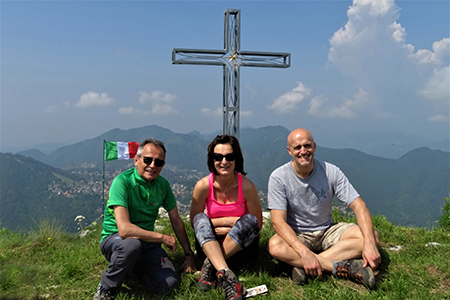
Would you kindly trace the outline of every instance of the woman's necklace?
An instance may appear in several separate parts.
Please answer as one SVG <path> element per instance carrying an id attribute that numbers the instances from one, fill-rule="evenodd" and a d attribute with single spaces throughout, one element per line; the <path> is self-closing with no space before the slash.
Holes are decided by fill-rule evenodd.
<path id="1" fill-rule="evenodd" d="M 230 188 L 231 190 L 235 184 L 235 180 L 233 179 L 231 184 L 229 184 L 226 188 L 222 187 L 221 183 L 220 186 L 223 194 L 228 195 L 226 194 L 230 192 Z"/>

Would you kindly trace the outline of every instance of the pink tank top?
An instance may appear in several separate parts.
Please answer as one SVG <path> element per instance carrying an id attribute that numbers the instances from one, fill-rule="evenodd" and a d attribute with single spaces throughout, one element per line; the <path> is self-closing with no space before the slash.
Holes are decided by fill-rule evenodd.
<path id="1" fill-rule="evenodd" d="M 242 175 L 239 173 L 237 173 L 238 177 L 238 198 L 236 202 L 228 204 L 219 203 L 214 196 L 214 189 L 213 185 L 214 179 L 214 175 L 212 172 L 209 176 L 209 193 L 208 197 L 205 202 L 206 209 L 206 213 L 209 218 L 232 217 L 242 217 L 243 215 L 248 213 L 248 211 L 244 197 L 243 191 L 242 180 Z"/>

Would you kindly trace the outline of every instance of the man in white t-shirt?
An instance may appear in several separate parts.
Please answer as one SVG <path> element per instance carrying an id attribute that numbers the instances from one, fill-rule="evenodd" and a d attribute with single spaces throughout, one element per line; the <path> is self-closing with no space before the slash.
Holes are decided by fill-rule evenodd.
<path id="1" fill-rule="evenodd" d="M 322 278 L 323 271 L 330 272 L 339 277 L 349 279 L 364 284 L 370 288 L 375 288 L 375 279 L 372 271 L 382 262 L 378 249 L 378 235 L 373 229 L 371 214 L 362 199 L 339 168 L 329 163 L 314 159 L 316 144 L 311 133 L 304 129 L 296 129 L 289 134 L 287 141 L 287 150 L 294 159 L 273 171 L 269 179 L 268 194 L 268 208 L 271 212 L 272 225 L 277 234 L 270 239 L 268 245 L 268 251 L 275 258 L 293 266 L 292 277 L 297 284 L 305 283 L 307 275 Z M 331 219 L 332 209 L 332 200 L 335 195 L 341 203 L 350 207 L 356 215 L 358 224 L 348 223 L 342 223 L 334 224 Z"/>

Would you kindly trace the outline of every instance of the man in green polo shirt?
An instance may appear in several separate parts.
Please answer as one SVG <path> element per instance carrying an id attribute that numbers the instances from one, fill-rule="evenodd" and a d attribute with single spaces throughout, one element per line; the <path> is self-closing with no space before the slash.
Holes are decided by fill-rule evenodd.
<path id="1" fill-rule="evenodd" d="M 186 255 L 186 260 L 182 267 L 187 271 L 195 271 L 195 263 L 183 222 L 179 215 L 175 199 L 168 181 L 159 175 L 165 163 L 166 150 L 162 142 L 154 139 L 148 139 L 141 143 L 134 158 L 135 168 L 127 170 L 116 177 L 111 185 L 110 194 L 105 213 L 100 249 L 109 263 L 107 270 L 103 272 L 100 283 L 94 296 L 94 300 L 111 300 L 121 286 L 124 279 L 128 276 L 138 279 L 142 285 L 158 293 L 166 293 L 177 286 L 178 280 L 175 268 L 168 258 L 166 252 L 161 248 L 161 244 L 166 245 L 173 254 L 178 246 L 174 237 L 162 234 L 154 231 L 154 225 L 160 206 L 168 211 L 169 217 L 175 233 Z"/>

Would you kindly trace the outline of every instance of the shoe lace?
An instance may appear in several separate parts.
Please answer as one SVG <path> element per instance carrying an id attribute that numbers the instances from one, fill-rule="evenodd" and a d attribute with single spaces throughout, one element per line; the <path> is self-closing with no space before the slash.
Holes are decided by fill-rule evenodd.
<path id="1" fill-rule="evenodd" d="M 352 271 L 350 267 L 350 263 L 347 262 L 346 264 L 340 265 L 336 267 L 336 273 L 338 277 L 340 277 L 344 278 L 361 282 L 363 281 L 363 276 L 361 273 L 353 272 Z"/>
<path id="2" fill-rule="evenodd" d="M 213 266 L 210 262 L 204 266 L 203 267 L 201 271 L 200 281 L 206 283 L 210 284 L 214 284 L 214 275 L 215 271 Z"/>
<path id="3" fill-rule="evenodd" d="M 233 299 L 237 296 L 241 295 L 242 293 L 242 288 L 241 284 L 232 280 L 231 281 L 229 277 L 225 277 L 227 278 L 224 278 L 224 289 L 226 297 L 226 299 Z"/>

